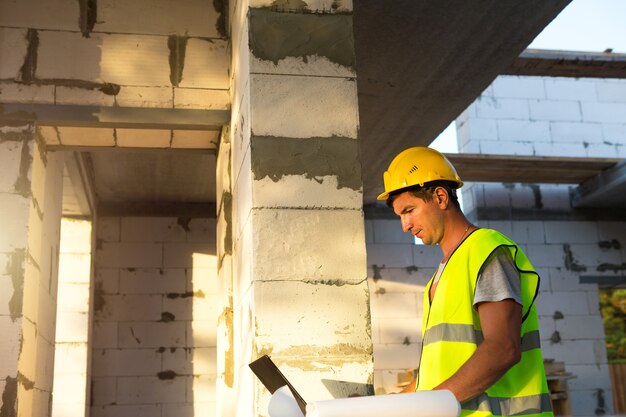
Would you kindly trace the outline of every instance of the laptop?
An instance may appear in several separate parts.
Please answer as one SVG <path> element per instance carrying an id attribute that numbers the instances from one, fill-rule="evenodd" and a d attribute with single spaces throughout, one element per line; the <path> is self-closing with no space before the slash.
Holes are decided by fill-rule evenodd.
<path id="1" fill-rule="evenodd" d="M 281 372 L 268 355 L 264 355 L 249 364 L 249 366 L 254 373 L 268 390 L 272 394 L 281 387 L 287 385 L 291 391 L 299 407 L 304 415 L 306 415 L 306 403 L 297 391 Z"/>

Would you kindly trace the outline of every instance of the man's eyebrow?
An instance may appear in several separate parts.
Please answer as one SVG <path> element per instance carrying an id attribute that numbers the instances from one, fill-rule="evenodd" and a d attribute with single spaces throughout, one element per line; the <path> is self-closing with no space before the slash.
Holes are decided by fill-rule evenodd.
<path id="1" fill-rule="evenodd" d="M 414 207 L 410 205 L 405 207 L 404 207 L 400 213 L 401 214 L 405 214 L 408 210 L 413 208 Z"/>

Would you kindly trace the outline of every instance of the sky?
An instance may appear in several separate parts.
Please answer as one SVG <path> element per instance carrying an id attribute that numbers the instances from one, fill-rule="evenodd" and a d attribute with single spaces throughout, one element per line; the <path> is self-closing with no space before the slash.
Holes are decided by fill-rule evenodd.
<path id="1" fill-rule="evenodd" d="M 612 49 L 614 53 L 626 53 L 626 0 L 573 0 L 535 39 L 527 48 L 532 49 L 543 49 L 594 52 L 602 52 L 608 49 Z M 451 123 L 430 146 L 442 152 L 457 153 L 455 123 Z"/>

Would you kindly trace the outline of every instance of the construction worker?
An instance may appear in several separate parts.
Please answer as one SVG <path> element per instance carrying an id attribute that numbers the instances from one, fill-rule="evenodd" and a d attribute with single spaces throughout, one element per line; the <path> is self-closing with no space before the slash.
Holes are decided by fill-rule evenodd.
<path id="1" fill-rule="evenodd" d="M 515 415 L 549 417 L 553 416 L 539 341 L 539 325 L 534 301 L 538 292 L 539 276 L 518 245 L 500 232 L 475 226 L 462 214 L 455 191 L 463 185 L 455 169 L 443 154 L 426 147 L 412 147 L 395 156 L 384 175 L 384 191 L 377 198 L 386 202 L 400 218 L 403 230 L 422 240 L 426 245 L 440 245 L 443 258 L 425 291 L 422 329 L 423 343 L 417 376 L 403 392 L 446 389 L 451 391 L 462 405 L 461 416 L 506 416 Z"/>

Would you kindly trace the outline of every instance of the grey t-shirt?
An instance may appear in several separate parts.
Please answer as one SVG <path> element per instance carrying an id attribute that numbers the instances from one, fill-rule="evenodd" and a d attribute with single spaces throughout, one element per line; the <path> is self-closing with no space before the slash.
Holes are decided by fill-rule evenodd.
<path id="1" fill-rule="evenodd" d="M 505 299 L 512 299 L 522 306 L 520 276 L 513 259 L 509 251 L 506 247 L 499 247 L 488 257 L 480 273 L 477 281 L 473 303 L 473 308 L 477 311 L 477 304 L 484 302 L 494 302 L 501 301 Z M 434 282 L 438 281 L 446 264 L 440 264 L 438 270 L 435 275 Z"/>
<path id="2" fill-rule="evenodd" d="M 473 303 L 473 307 L 476 311 L 478 303 L 485 302 L 494 302 L 501 301 L 505 299 L 512 299 L 522 306 L 520 274 L 509 251 L 506 247 L 499 247 L 488 257 L 478 278 Z"/>

